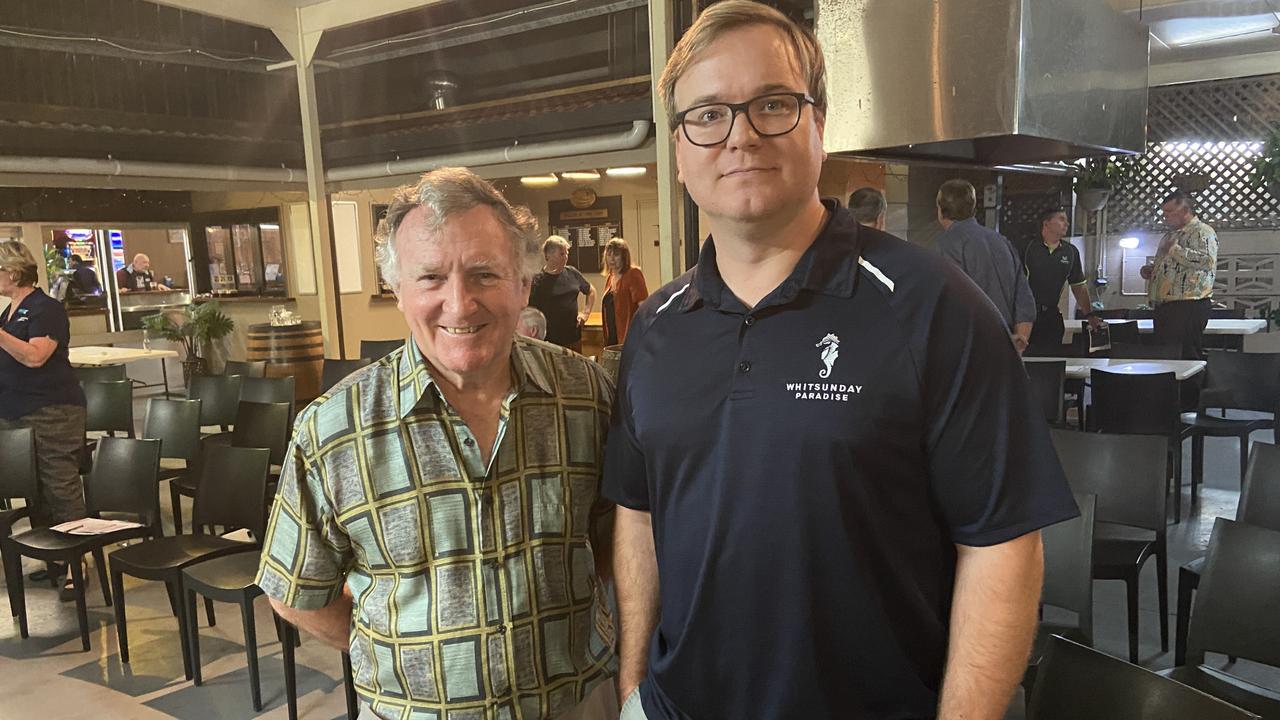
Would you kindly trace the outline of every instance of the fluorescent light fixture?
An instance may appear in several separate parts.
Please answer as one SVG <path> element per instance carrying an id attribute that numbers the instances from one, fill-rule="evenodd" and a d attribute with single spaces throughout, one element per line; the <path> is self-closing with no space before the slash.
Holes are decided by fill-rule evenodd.
<path id="1" fill-rule="evenodd" d="M 548 173 L 547 175 L 529 176 L 520 177 L 520 181 L 522 185 L 532 187 L 545 187 L 557 185 L 560 179 L 553 173 Z"/>
<path id="2" fill-rule="evenodd" d="M 1140 241 L 1138 237 L 1132 236 L 1120 238 L 1118 243 L 1121 248 L 1128 249 L 1135 249 L 1139 247 Z"/>
<path id="3" fill-rule="evenodd" d="M 614 177 L 635 177 L 644 176 L 647 172 L 647 168 L 640 166 L 625 167 L 609 168 L 605 170 L 607 176 Z"/>
<path id="4" fill-rule="evenodd" d="M 566 180 L 582 182 L 588 182 L 600 180 L 600 173 L 595 170 L 581 170 L 579 171 L 572 171 L 562 172 L 561 175 Z"/>
<path id="5" fill-rule="evenodd" d="M 1274 13 L 1264 13 L 1244 16 L 1175 18 L 1158 22 L 1151 26 L 1152 34 L 1171 47 L 1178 47 L 1232 40 L 1251 35 L 1270 32 L 1277 23 Z"/>

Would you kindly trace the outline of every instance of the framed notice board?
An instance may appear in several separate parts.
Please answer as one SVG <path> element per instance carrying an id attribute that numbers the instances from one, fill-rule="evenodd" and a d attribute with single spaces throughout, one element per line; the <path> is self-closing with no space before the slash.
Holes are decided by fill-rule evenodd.
<path id="1" fill-rule="evenodd" d="M 560 235 L 570 242 L 570 249 L 568 263 L 584 273 L 597 273 L 603 270 L 603 248 L 611 238 L 622 236 L 622 196 L 595 197 L 593 193 L 585 196 L 594 200 L 589 204 L 583 203 L 583 195 L 575 194 L 574 200 L 557 200 L 548 202 L 548 215 L 551 234 Z"/>

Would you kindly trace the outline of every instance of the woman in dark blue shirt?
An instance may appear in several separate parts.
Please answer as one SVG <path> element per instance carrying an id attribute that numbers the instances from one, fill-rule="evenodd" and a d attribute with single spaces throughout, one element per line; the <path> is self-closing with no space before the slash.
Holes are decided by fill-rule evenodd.
<path id="1" fill-rule="evenodd" d="M 33 427 L 37 449 L 40 492 L 30 512 L 31 527 L 46 527 L 86 516 L 78 459 L 83 446 L 85 429 L 85 398 L 68 361 L 69 319 L 62 305 L 34 286 L 38 276 L 35 258 L 21 242 L 0 242 L 0 295 L 10 300 L 7 308 L 0 312 L 0 429 Z"/>

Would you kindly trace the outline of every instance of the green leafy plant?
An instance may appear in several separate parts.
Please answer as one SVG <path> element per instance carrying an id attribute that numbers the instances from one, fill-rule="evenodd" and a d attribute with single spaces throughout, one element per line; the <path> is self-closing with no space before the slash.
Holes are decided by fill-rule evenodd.
<path id="1" fill-rule="evenodd" d="M 1280 129 L 1276 129 L 1265 143 L 1262 154 L 1253 160 L 1253 169 L 1248 180 L 1253 187 L 1264 188 L 1274 185 L 1280 184 Z"/>
<path id="2" fill-rule="evenodd" d="M 54 280 L 66 270 L 66 260 L 59 252 L 55 246 L 45 245 L 44 250 L 44 257 L 49 285 L 52 286 Z"/>
<path id="3" fill-rule="evenodd" d="M 1076 193 L 1086 190 L 1118 190 L 1125 186 L 1131 177 L 1133 170 L 1131 161 L 1118 160 L 1114 156 L 1089 158 L 1085 161 L 1081 172 L 1074 179 L 1074 189 Z"/>
<path id="4" fill-rule="evenodd" d="M 182 345 L 187 360 L 202 360 L 205 347 L 210 343 L 229 335 L 234 328 L 234 321 L 220 310 L 217 302 L 205 302 L 146 316 L 142 319 L 143 327 L 149 332 L 159 337 Z"/>

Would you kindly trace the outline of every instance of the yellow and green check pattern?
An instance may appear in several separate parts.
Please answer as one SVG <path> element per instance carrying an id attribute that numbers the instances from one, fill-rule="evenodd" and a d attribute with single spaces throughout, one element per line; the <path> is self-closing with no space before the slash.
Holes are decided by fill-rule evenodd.
<path id="1" fill-rule="evenodd" d="M 319 609 L 336 599 L 348 584 L 355 600 L 350 654 L 357 691 L 379 717 L 401 720 L 524 720 L 555 717 L 576 705 L 595 685 L 614 674 L 612 621 L 595 573 L 589 527 L 598 496 L 603 449 L 614 389 L 600 368 L 583 357 L 546 343 L 519 338 L 513 344 L 513 389 L 504 403 L 494 456 L 484 459 L 466 425 L 442 397 L 413 342 L 343 381 L 300 413 L 273 507 L 257 581 L 269 597 L 299 609 Z"/>

